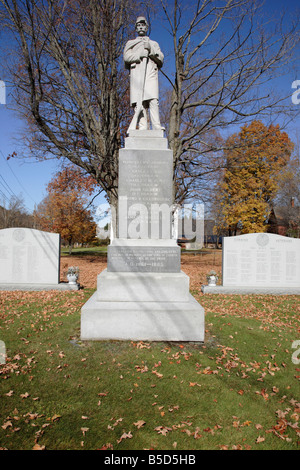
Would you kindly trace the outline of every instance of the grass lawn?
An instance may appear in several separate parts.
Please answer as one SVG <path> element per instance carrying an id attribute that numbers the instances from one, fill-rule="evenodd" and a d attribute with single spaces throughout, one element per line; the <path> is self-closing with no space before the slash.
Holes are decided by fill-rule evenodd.
<path id="1" fill-rule="evenodd" d="M 77 256 L 94 255 L 99 256 L 108 254 L 107 253 L 107 246 L 97 246 L 93 247 L 85 247 L 73 248 L 72 251 L 71 255 L 69 253 L 69 248 L 67 247 L 61 247 L 61 256 L 63 257 L 67 256 Z"/>
<path id="2" fill-rule="evenodd" d="M 293 342 L 299 338 L 300 314 L 299 296 L 240 296 L 202 295 L 196 291 L 192 292 L 206 310 L 206 340 L 204 345 L 195 343 L 99 342 L 80 342 L 80 308 L 91 295 L 94 290 L 86 289 L 75 292 L 0 292 L 0 340 L 4 341 L 7 351 L 6 364 L 0 365 L 0 447 L 11 450 L 42 449 L 53 450 L 76 449 L 95 449 L 134 450 L 138 449 L 171 450 L 222 449 L 288 450 L 299 449 L 299 388 L 300 366 L 292 361 Z"/>

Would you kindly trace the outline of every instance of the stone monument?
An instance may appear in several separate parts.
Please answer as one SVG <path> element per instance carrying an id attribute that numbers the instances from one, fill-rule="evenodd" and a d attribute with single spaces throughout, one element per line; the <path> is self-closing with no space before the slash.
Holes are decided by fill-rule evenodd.
<path id="1" fill-rule="evenodd" d="M 34 229 L 17 227 L 19 228 L 9 228 L 0 230 L 0 290 L 45 290 L 54 289 L 58 290 L 63 289 L 78 289 L 78 286 L 72 288 L 68 283 L 59 283 L 60 271 L 60 234 L 47 232 Z"/>
<path id="2" fill-rule="evenodd" d="M 257 294 L 261 293 L 278 294 L 300 294 L 300 239 L 291 238 L 269 233 L 253 233 L 232 237 L 224 237 L 222 248 L 222 286 L 210 287 L 204 285 L 202 289 L 204 293 L 239 293 L 244 294 L 252 293 Z"/>
<path id="3" fill-rule="evenodd" d="M 189 277 L 181 271 L 181 262 L 180 248 L 172 237 L 173 177 L 173 156 L 159 121 L 157 71 L 162 64 L 163 56 L 157 43 L 146 38 L 147 24 L 145 18 L 139 17 L 136 23 L 137 39 L 127 43 L 124 52 L 125 64 L 130 64 L 131 89 L 131 100 L 134 110 L 134 116 L 129 128 L 124 148 L 119 151 L 118 234 L 108 247 L 108 255 L 107 268 L 98 275 L 97 290 L 83 307 L 81 313 L 81 338 L 85 340 L 107 340 L 204 341 L 204 310 L 189 292 Z M 148 129 L 147 108 L 149 108 L 152 129 Z M 135 74 L 139 66 L 141 68 L 139 78 Z"/>

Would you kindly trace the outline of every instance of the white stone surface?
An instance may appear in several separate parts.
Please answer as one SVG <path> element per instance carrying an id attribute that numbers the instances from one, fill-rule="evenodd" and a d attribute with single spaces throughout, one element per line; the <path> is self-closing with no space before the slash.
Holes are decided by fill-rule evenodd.
<path id="1" fill-rule="evenodd" d="M 97 301 L 130 302 L 138 302 L 142 301 L 147 302 L 187 302 L 189 297 L 189 278 L 184 272 L 176 273 L 168 273 L 120 272 L 109 272 L 105 270 L 98 275 L 97 282 Z"/>
<path id="2" fill-rule="evenodd" d="M 118 237 L 123 238 L 131 238 L 172 239 L 172 234 L 173 182 L 173 155 L 171 150 L 154 149 L 150 148 L 144 149 L 134 149 L 126 148 L 119 151 L 119 176 L 118 197 L 119 230 Z M 165 139 L 159 138 L 155 140 L 167 141 Z"/>
<path id="3" fill-rule="evenodd" d="M 256 286 L 251 287 L 227 286 L 218 285 L 213 287 L 206 285 L 202 285 L 202 292 L 205 294 L 209 294 L 242 295 L 300 295 L 300 287 L 288 288 L 290 287 L 254 287 Z"/>
<path id="4" fill-rule="evenodd" d="M 8 283 L 1 284 L 0 282 L 0 291 L 14 291 L 18 290 L 23 291 L 41 291 L 58 290 L 56 291 L 79 290 L 81 285 L 77 284 L 71 284 L 62 282 L 58 284 L 25 284 L 21 283 L 17 284 L 6 284 Z"/>
<path id="5" fill-rule="evenodd" d="M 140 136 L 129 137 L 125 138 L 125 145 L 127 149 L 154 149 L 163 150 L 168 148 L 168 144 L 167 139 L 159 137 L 157 137 L 154 135 L 152 136 L 148 134 L 148 135 L 142 137 Z M 148 130 L 150 131 L 143 131 L 146 132 L 156 132 L 154 131 Z M 139 132 L 144 132 L 142 131 L 136 131 Z"/>
<path id="6" fill-rule="evenodd" d="M 60 242 L 60 235 L 27 228 L 9 228 L 0 230 L 0 284 L 42 284 L 55 285 L 59 283 Z"/>
<path id="7" fill-rule="evenodd" d="M 188 302 L 101 302 L 97 301 L 97 293 L 95 293 L 82 308 L 81 315 L 81 340 L 138 340 L 161 341 L 187 341 L 204 342 L 204 309 L 190 294 Z"/>
<path id="8" fill-rule="evenodd" d="M 148 238 L 146 239 L 116 238 L 111 242 L 111 246 L 136 247 L 168 247 L 173 248 L 178 246 L 175 240 L 173 239 L 152 239 Z"/>
<path id="9" fill-rule="evenodd" d="M 223 252 L 222 285 L 228 287 L 253 287 L 264 288 L 268 287 L 281 288 L 293 288 L 300 287 L 300 239 L 290 238 L 274 234 L 262 233 L 255 233 L 233 237 L 223 237 Z"/>
<path id="10" fill-rule="evenodd" d="M 164 131 L 162 130 L 139 130 L 137 129 L 135 130 L 132 129 L 128 131 L 128 137 L 147 138 L 151 138 L 149 139 L 156 138 L 163 138 L 164 136 Z M 125 143 L 127 140 L 128 139 L 125 139 Z M 126 143 L 125 146 L 126 148 Z"/>

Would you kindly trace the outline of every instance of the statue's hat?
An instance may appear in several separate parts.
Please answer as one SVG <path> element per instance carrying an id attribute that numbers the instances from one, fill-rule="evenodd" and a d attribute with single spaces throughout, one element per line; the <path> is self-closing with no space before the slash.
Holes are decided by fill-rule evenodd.
<path id="1" fill-rule="evenodd" d="M 135 25 L 136 24 L 139 22 L 145 22 L 147 26 L 149 26 L 147 20 L 144 16 L 141 16 L 137 17 Z"/>

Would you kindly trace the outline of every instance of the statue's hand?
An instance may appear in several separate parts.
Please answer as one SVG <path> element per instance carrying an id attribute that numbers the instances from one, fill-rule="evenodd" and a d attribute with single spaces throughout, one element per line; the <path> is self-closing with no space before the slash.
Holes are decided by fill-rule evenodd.
<path id="1" fill-rule="evenodd" d="M 142 52 L 140 57 L 141 59 L 146 58 L 148 57 L 149 53 L 148 49 L 144 48 Z"/>
<path id="2" fill-rule="evenodd" d="M 149 51 L 147 52 L 150 53 L 151 49 L 151 48 L 149 40 L 148 40 L 144 42 L 144 48 Z"/>

